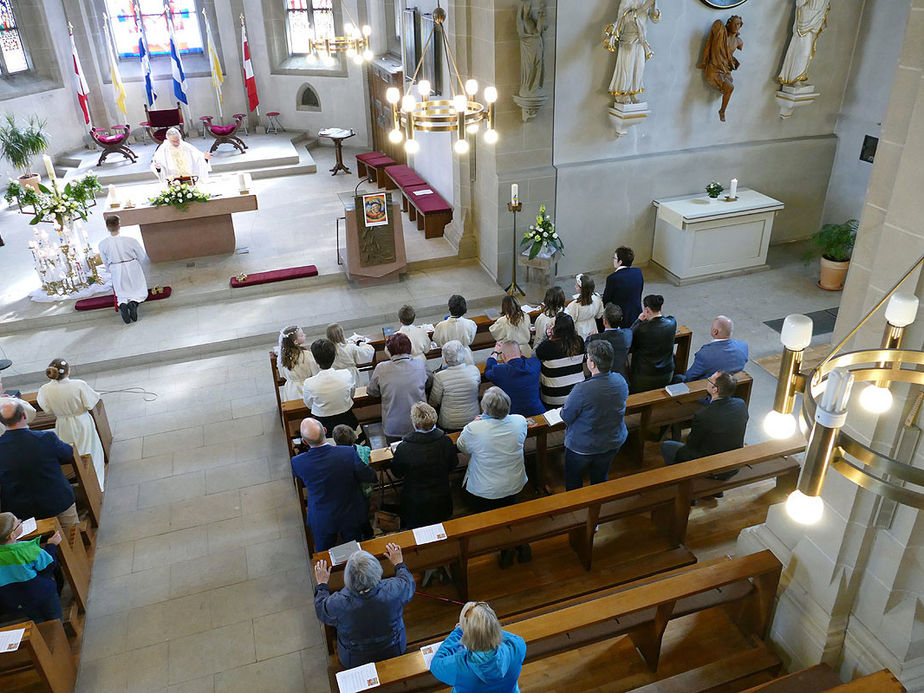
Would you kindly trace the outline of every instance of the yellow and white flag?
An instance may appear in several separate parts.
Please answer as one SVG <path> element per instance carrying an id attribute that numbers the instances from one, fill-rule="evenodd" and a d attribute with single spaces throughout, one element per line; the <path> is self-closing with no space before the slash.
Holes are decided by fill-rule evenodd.
<path id="1" fill-rule="evenodd" d="M 203 9 L 207 38 L 207 46 L 212 83 L 219 101 L 219 104 L 223 104 L 223 99 L 221 89 L 221 85 L 223 82 L 222 69 L 219 57 L 216 49 L 207 15 L 205 9 Z"/>
<path id="2" fill-rule="evenodd" d="M 103 24 L 106 37 L 107 49 L 113 93 L 116 105 L 118 109 L 123 115 L 127 116 L 126 93 L 122 80 L 113 48 L 113 41 L 110 32 L 108 17 L 104 15 L 103 20 Z"/>

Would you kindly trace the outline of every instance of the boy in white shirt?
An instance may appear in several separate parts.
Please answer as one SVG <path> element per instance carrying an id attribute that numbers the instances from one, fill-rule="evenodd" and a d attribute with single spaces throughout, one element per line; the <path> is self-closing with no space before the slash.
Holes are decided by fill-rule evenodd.
<path id="1" fill-rule="evenodd" d="M 460 295 L 453 295 L 449 298 L 448 305 L 450 316 L 435 326 L 433 340 L 441 348 L 447 341 L 458 340 L 465 346 L 470 346 L 474 340 L 477 330 L 475 322 L 463 317 L 467 310 L 467 304 L 465 298 Z"/>
<path id="2" fill-rule="evenodd" d="M 428 332 L 422 328 L 413 324 L 416 317 L 416 313 L 413 307 L 405 305 L 398 311 L 398 316 L 402 326 L 396 331 L 406 335 L 410 340 L 412 349 L 411 356 L 426 361 L 426 354 L 430 351 L 431 340 Z"/>

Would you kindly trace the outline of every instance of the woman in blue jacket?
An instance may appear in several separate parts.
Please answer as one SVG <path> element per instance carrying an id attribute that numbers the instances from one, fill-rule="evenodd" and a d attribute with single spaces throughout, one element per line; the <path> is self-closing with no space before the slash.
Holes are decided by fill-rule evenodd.
<path id="1" fill-rule="evenodd" d="M 430 664 L 430 671 L 440 681 L 453 686 L 453 693 L 519 693 L 518 680 L 526 652 L 526 643 L 521 637 L 502 630 L 495 613 L 486 602 L 468 602 L 462 609 L 459 623 L 441 645 Z"/>

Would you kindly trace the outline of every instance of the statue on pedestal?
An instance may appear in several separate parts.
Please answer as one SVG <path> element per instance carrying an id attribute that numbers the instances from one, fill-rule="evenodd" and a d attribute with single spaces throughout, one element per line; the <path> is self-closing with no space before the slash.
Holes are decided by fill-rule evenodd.
<path id="1" fill-rule="evenodd" d="M 521 79 L 519 91 L 513 98 L 523 111 L 524 123 L 535 116 L 548 97 L 544 87 L 545 72 L 544 67 L 544 40 L 543 35 L 548 26 L 545 0 L 520 0 L 517 16 L 517 29 L 520 41 Z"/>
<path id="2" fill-rule="evenodd" d="M 653 53 L 647 39 L 647 24 L 649 17 L 654 24 L 660 21 L 661 16 L 655 0 L 621 0 L 616 21 L 605 28 L 604 45 L 609 51 L 616 53 L 616 65 L 608 91 L 614 98 L 615 103 L 639 103 L 638 95 L 644 91 L 643 74 L 646 62 L 652 57 Z"/>
<path id="3" fill-rule="evenodd" d="M 796 9 L 792 37 L 785 55 L 777 81 L 782 85 L 794 86 L 801 82 L 805 82 L 809 79 L 807 74 L 809 65 L 814 56 L 818 37 L 825 27 L 827 15 L 830 9 L 830 0 L 796 0 Z"/>
<path id="4" fill-rule="evenodd" d="M 740 65 L 739 61 L 734 57 L 734 52 L 743 48 L 743 41 L 739 34 L 743 21 L 739 15 L 732 15 L 723 26 L 721 20 L 714 20 L 706 44 L 702 60 L 699 67 L 705 71 L 704 77 L 709 84 L 722 93 L 722 102 L 719 112 L 720 121 L 725 122 L 725 114 L 731 95 L 734 90 L 732 71 L 737 69 Z"/>

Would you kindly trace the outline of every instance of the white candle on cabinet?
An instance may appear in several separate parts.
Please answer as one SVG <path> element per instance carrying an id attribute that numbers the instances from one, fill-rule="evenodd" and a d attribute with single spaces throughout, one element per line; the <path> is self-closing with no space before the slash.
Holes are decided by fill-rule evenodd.
<path id="1" fill-rule="evenodd" d="M 730 185 L 729 197 L 733 199 L 737 197 L 738 179 L 732 177 Z"/>

